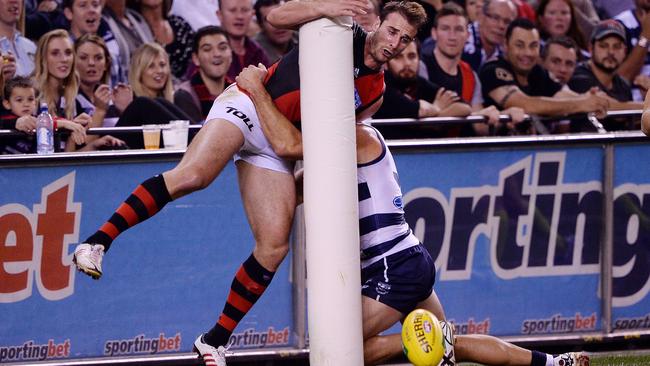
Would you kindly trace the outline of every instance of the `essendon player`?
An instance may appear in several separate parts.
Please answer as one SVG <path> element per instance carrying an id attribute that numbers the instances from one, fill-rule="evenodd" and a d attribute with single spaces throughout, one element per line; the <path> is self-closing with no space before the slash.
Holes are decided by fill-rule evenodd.
<path id="1" fill-rule="evenodd" d="M 237 324 L 250 309 L 270 283 L 274 273 L 288 251 L 288 238 L 293 218 L 295 203 L 295 192 L 292 163 L 279 158 L 273 150 L 260 127 L 255 107 L 249 97 L 232 84 L 216 99 L 203 127 L 191 143 L 181 161 L 175 168 L 147 180 L 138 186 L 103 226 L 75 249 L 74 260 L 80 270 L 96 279 L 102 275 L 101 263 L 104 253 L 120 233 L 154 215 L 170 201 L 207 186 L 216 178 L 231 158 L 235 158 L 243 204 L 256 242 L 253 252 L 236 273 L 223 311 L 214 327 L 196 339 L 195 348 L 205 362 L 214 365 L 225 365 L 224 347 Z M 383 89 L 382 65 L 399 53 L 413 40 L 419 27 L 427 19 L 424 10 L 417 2 L 402 1 L 388 3 L 381 15 L 381 23 L 375 32 L 367 34 L 358 27 L 354 27 L 354 46 L 356 101 L 358 118 L 365 118 L 380 106 Z M 365 13 L 369 3 L 364 0 L 315 1 L 290 1 L 272 11 L 266 18 L 275 27 L 291 28 L 321 17 L 348 16 Z M 275 65 L 266 85 L 276 104 L 286 116 L 295 122 L 299 113 L 298 49 L 295 48 Z"/>

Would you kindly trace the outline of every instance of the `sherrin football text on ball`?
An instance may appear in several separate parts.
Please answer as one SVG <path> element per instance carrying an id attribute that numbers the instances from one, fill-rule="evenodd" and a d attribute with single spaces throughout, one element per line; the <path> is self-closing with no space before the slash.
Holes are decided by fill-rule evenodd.
<path id="1" fill-rule="evenodd" d="M 435 315 L 428 311 L 423 309 L 416 309 L 407 315 L 403 323 L 402 330 L 402 344 L 404 352 L 411 363 L 416 366 L 434 366 L 438 365 L 444 353 L 444 349 L 442 329 L 438 320 Z"/>

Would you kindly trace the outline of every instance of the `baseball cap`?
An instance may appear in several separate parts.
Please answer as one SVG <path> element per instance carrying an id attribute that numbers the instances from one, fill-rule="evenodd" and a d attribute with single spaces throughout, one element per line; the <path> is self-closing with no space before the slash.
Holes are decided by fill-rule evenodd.
<path id="1" fill-rule="evenodd" d="M 619 22 L 615 20 L 611 19 L 607 19 L 602 21 L 597 24 L 593 31 L 591 35 L 591 42 L 597 41 L 602 39 L 608 36 L 613 35 L 620 37 L 626 43 L 626 33 L 623 25 Z"/>

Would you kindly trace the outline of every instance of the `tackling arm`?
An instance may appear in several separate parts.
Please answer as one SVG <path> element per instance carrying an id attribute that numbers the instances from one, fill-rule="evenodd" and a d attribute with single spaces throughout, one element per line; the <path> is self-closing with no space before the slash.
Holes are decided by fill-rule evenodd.
<path id="1" fill-rule="evenodd" d="M 308 22 L 319 18 L 326 17 L 333 18 L 343 16 L 353 16 L 366 14 L 369 9 L 367 1 L 361 0 L 299 0 L 287 2 L 271 11 L 267 16 L 266 20 L 272 25 L 277 28 L 296 29 L 301 25 Z"/>

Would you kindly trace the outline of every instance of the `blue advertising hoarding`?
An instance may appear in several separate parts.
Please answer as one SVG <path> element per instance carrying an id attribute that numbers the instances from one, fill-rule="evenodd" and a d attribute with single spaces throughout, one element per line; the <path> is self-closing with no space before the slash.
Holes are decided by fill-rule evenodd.
<path id="1" fill-rule="evenodd" d="M 78 165 L 1 169 L 0 180 L 5 188 L 0 195 L 0 312 L 0 362 L 124 355 L 146 355 L 167 352 L 189 352 L 195 337 L 214 325 L 223 307 L 233 276 L 240 265 L 251 253 L 254 241 L 248 227 L 239 196 L 234 166 L 228 166 L 219 179 L 207 189 L 182 198 L 169 204 L 156 216 L 121 235 L 108 252 L 103 263 L 104 276 L 97 282 L 75 270 L 71 262 L 75 244 L 96 230 L 142 180 L 172 167 L 171 163 L 149 162 L 120 164 Z M 291 286 L 287 259 L 280 268 L 267 292 L 241 323 L 232 338 L 233 349 L 289 346 L 292 342 Z"/>
<path id="2" fill-rule="evenodd" d="M 241 206 L 234 168 L 230 165 L 211 187 L 168 204 L 160 214 L 121 235 L 105 258 L 103 279 L 95 281 L 71 270 L 72 245 L 95 231 L 139 182 L 172 166 L 171 162 L 50 166 L 0 169 L 0 181 L 6 189 L 0 195 L 0 354 L 0 362 L 61 358 L 130 355 L 189 351 L 194 337 L 212 326 L 220 312 L 234 272 L 251 251 L 253 241 Z M 600 288 L 603 204 L 603 146 L 465 150 L 461 151 L 395 151 L 408 223 L 436 260 L 437 274 L 435 289 L 458 333 L 487 333 L 500 336 L 545 336 L 599 332 L 603 330 Z M 614 207 L 613 330 L 650 330 L 650 176 L 650 163 L 640 157 L 647 156 L 650 149 L 647 145 L 615 144 Z M 233 349 L 294 346 L 290 263 L 286 259 L 268 290 L 237 329 Z"/>

